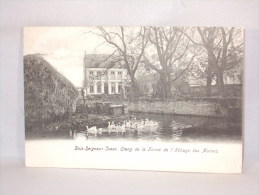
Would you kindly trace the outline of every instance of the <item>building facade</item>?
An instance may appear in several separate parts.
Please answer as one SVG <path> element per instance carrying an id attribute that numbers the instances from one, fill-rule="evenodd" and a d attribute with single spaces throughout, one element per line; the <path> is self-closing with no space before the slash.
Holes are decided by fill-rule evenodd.
<path id="1" fill-rule="evenodd" d="M 111 94 L 121 94 L 125 93 L 125 87 L 128 82 L 128 78 L 126 69 L 125 69 L 122 61 L 114 58 L 107 58 L 110 56 L 103 54 L 93 54 L 91 55 L 85 55 L 84 60 L 84 90 L 86 95 L 90 95 Z"/>

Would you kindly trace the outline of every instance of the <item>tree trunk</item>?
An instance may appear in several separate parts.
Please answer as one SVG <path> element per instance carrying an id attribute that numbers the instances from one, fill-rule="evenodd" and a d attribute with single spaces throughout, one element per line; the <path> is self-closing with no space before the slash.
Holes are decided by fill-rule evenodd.
<path id="1" fill-rule="evenodd" d="M 166 75 L 164 74 L 160 74 L 160 76 L 159 80 L 157 84 L 157 89 L 155 95 L 155 97 L 157 97 L 165 99 L 170 98 L 172 97 L 171 82 L 168 80 Z"/>
<path id="2" fill-rule="evenodd" d="M 141 94 L 142 94 L 138 83 L 134 76 L 131 76 L 131 98 L 134 99 L 135 99 L 141 96 Z"/>
<path id="3" fill-rule="evenodd" d="M 225 97 L 224 81 L 223 75 L 223 71 L 220 71 L 220 69 L 217 73 L 217 85 L 219 93 L 221 97 Z"/>
<path id="4" fill-rule="evenodd" d="M 215 66 L 216 61 L 215 60 L 213 52 L 211 49 L 212 48 L 206 48 L 208 53 L 208 60 L 207 75 L 207 79 L 206 92 L 206 96 L 209 97 L 211 96 L 211 87 L 213 76 L 212 77 L 213 73 L 213 70 Z"/>
<path id="5" fill-rule="evenodd" d="M 206 93 L 206 96 L 209 97 L 211 96 L 211 87 L 212 79 L 210 75 L 208 76 L 207 77 Z"/>
<path id="6" fill-rule="evenodd" d="M 167 98 L 171 98 L 172 96 L 171 84 L 168 80 L 165 84 L 164 91 L 165 89 L 165 100 Z"/>

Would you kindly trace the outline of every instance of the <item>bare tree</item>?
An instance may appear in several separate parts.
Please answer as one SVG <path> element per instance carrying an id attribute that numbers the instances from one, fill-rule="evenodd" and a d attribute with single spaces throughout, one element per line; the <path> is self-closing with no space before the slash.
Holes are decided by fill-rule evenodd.
<path id="1" fill-rule="evenodd" d="M 230 28 L 231 29 L 220 27 L 221 28 L 213 27 L 208 27 L 202 28 L 198 27 L 197 30 L 200 36 L 202 44 L 205 48 L 207 52 L 208 63 L 207 70 L 207 92 L 208 97 L 210 95 L 212 78 L 215 74 L 216 78 L 217 84 L 220 96 L 225 96 L 224 83 L 224 73 L 231 69 L 241 64 L 243 60 L 243 55 L 242 50 L 243 42 L 242 37 L 240 40 L 240 36 L 242 36 L 242 32 L 240 29 Z"/>
<path id="2" fill-rule="evenodd" d="M 113 28 L 111 31 L 104 27 L 97 27 L 98 32 L 90 32 L 104 39 L 105 42 L 115 50 L 114 54 L 118 55 L 117 56 L 118 60 L 123 60 L 125 67 L 130 78 L 131 84 L 131 94 L 130 92 L 132 98 L 136 98 L 141 95 L 141 91 L 139 86 L 135 77 L 136 72 L 141 62 L 142 56 L 143 58 L 145 48 L 148 42 L 148 32 L 145 28 L 141 27 L 137 28 L 125 27 L 121 27 Z"/>
<path id="3" fill-rule="evenodd" d="M 149 42 L 150 40 L 149 48 L 151 51 L 154 50 L 154 52 L 148 52 L 150 56 L 145 56 L 144 60 L 145 64 L 155 71 L 160 75 L 159 80 L 157 84 L 155 95 L 161 98 L 170 98 L 172 95 L 172 83 L 180 77 L 187 72 L 195 57 L 198 53 L 198 50 L 193 50 L 189 40 L 185 38 L 183 31 L 185 30 L 182 28 L 180 29 L 176 27 L 150 27 Z"/>
<path id="4" fill-rule="evenodd" d="M 211 86 L 214 79 L 216 78 L 216 83 L 218 87 L 220 96 L 225 96 L 224 83 L 224 75 L 229 74 L 231 69 L 236 69 L 234 68 L 240 67 L 243 62 L 243 44 L 242 30 L 235 28 L 211 27 L 198 27 L 196 28 L 192 28 L 191 34 L 188 32 L 183 32 L 190 41 L 201 48 L 205 49 L 203 55 L 199 56 L 199 60 L 202 67 L 204 67 L 204 71 L 196 67 L 196 71 L 200 72 L 202 76 L 206 78 L 207 83 L 206 88 L 206 95 L 209 96 L 211 95 Z"/>
<path id="5" fill-rule="evenodd" d="M 206 56 L 207 65 L 205 69 L 206 77 L 206 96 L 210 96 L 211 94 L 211 87 L 213 79 L 215 76 L 215 69 L 218 58 L 214 55 L 214 46 L 220 43 L 216 43 L 219 31 L 217 28 L 204 28 L 202 29 L 198 27 L 197 30 L 200 36 L 202 43 L 202 45 L 204 48 L 205 46 L 207 58 Z M 217 41 L 220 42 L 220 41 L 221 40 Z"/>

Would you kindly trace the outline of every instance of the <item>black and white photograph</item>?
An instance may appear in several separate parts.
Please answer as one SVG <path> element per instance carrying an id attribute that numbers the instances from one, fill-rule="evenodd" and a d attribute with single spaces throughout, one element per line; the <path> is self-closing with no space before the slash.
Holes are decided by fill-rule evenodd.
<path id="1" fill-rule="evenodd" d="M 0 0 L 0 194 L 9 195 L 84 194 L 163 195 L 216 195 L 220 194 L 235 195 L 259 195 L 259 189 L 259 89 L 258 85 L 259 81 L 259 1 L 249 0 L 224 1 L 220 0 L 151 0 L 139 1 L 122 0 L 73 1 L 63 0 L 37 1 Z"/>
<path id="2" fill-rule="evenodd" d="M 244 29 L 236 27 L 203 27 L 161 26 L 95 26 L 90 27 L 24 27 L 24 87 L 26 158 L 28 166 L 37 166 L 37 161 L 29 160 L 38 154 L 44 156 L 39 166 L 52 166 L 102 168 L 116 167 L 104 162 L 101 166 L 85 165 L 81 161 L 76 164 L 69 162 L 69 158 L 75 158 L 72 154 L 66 152 L 68 146 L 74 152 L 87 158 L 86 154 L 76 152 L 84 151 L 118 153 L 126 152 L 131 153 L 141 150 L 148 152 L 155 158 L 159 157 L 156 152 L 172 152 L 177 154 L 179 158 L 179 153 L 188 153 L 196 150 L 192 146 L 203 145 L 196 152 L 203 154 L 220 155 L 221 149 L 232 148 L 217 159 L 222 162 L 218 167 L 224 166 L 223 156 L 233 154 L 234 158 L 229 163 L 238 159 L 239 164 L 233 170 L 241 171 L 242 159 L 242 97 L 244 61 Z M 67 163 L 63 164 L 58 160 L 54 163 L 50 158 L 55 155 L 58 147 L 62 153 L 67 154 Z M 199 171 L 218 172 L 204 167 L 186 168 L 187 171 Z M 128 169 L 138 169 L 136 164 Z M 167 165 L 165 170 L 179 170 L 174 168 L 170 169 Z M 150 166 L 150 170 L 161 170 Z M 228 171 L 220 168 L 219 172 Z M 135 147 L 128 146 L 129 142 Z M 205 143 L 211 147 L 204 147 Z M 123 165 L 117 169 L 124 169 Z M 186 171 L 183 167 L 179 171 Z M 142 143 L 145 147 L 141 149 Z"/>

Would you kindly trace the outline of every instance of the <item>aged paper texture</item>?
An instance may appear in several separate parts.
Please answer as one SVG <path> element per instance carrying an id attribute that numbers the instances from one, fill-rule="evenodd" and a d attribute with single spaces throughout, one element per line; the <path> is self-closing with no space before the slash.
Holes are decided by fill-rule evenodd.
<path id="1" fill-rule="evenodd" d="M 142 170 L 196 172 L 221 173 L 242 173 L 242 96 L 244 57 L 244 29 L 231 27 L 181 27 L 137 26 L 131 27 L 116 26 L 112 27 L 24 27 L 24 71 L 25 105 L 25 136 L 26 167 L 52 167 Z"/>

